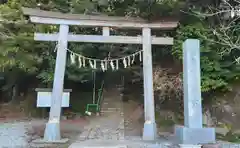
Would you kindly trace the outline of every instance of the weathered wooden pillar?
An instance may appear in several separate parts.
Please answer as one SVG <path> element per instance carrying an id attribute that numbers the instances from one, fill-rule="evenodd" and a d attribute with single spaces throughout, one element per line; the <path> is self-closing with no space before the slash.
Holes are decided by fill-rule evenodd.
<path id="1" fill-rule="evenodd" d="M 152 48 L 151 50 L 152 45 L 151 41 L 152 41 L 151 33 L 151 29 L 149 28 L 143 28 L 142 31 L 143 41 L 142 45 L 143 49 L 143 64 L 144 84 L 144 102 L 145 120 L 143 132 L 143 140 L 155 140 L 156 138 L 156 132 L 155 113 L 155 108 L 153 90 L 153 85 L 152 66 Z"/>
<path id="2" fill-rule="evenodd" d="M 200 72 L 201 74 L 200 63 L 200 44 L 199 40 L 195 39 L 188 39 L 184 42 L 183 47 L 183 72 L 184 94 L 184 127 L 176 127 L 175 132 L 176 136 L 177 136 L 180 143 L 185 144 L 195 144 L 214 143 L 215 141 L 215 129 L 213 128 L 203 128 L 202 122 L 202 118 L 201 87 L 201 79 Z"/>
<path id="3" fill-rule="evenodd" d="M 69 26 L 67 25 L 60 25 L 58 40 L 57 53 L 55 68 L 54 77 L 53 88 L 52 97 L 52 101 L 50 111 L 50 115 L 48 123 L 46 125 L 44 136 L 44 140 L 47 141 L 57 141 L 61 140 L 60 127 L 60 120 L 62 97 L 64 85 L 64 79 L 66 62 L 67 54 L 68 38 L 67 40 L 69 30 Z"/>

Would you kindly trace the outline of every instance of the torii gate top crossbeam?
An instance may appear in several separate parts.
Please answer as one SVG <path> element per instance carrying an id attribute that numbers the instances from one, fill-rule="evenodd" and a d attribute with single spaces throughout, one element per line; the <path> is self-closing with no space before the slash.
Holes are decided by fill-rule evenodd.
<path id="1" fill-rule="evenodd" d="M 178 23 L 177 21 L 162 21 L 154 22 L 150 23 L 145 20 L 140 18 L 124 17 L 102 16 L 104 15 L 96 16 L 87 15 L 79 14 L 74 14 L 55 12 L 49 11 L 45 11 L 38 9 L 26 8 L 22 8 L 24 15 L 29 16 L 30 16 L 30 18 L 31 22 L 35 23 L 50 24 L 59 24 L 74 25 L 78 25 L 88 27 L 109 27 L 130 28 L 143 28 L 145 27 L 155 29 L 172 29 L 177 27 Z"/>

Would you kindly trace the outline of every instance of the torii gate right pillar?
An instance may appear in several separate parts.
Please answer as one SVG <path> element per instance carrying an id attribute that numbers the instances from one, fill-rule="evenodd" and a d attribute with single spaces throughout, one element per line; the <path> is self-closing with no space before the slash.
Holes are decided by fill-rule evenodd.
<path id="1" fill-rule="evenodd" d="M 143 40 L 142 38 L 143 56 L 143 65 L 144 85 L 144 110 L 145 120 L 143 132 L 143 140 L 147 140 L 149 141 L 156 140 L 157 135 L 157 131 L 155 119 L 155 107 L 153 91 L 153 85 L 152 66 L 152 51 L 151 47 L 152 45 L 151 40 L 152 42 L 151 35 L 151 29 L 149 28 L 143 28 L 142 31 Z"/>

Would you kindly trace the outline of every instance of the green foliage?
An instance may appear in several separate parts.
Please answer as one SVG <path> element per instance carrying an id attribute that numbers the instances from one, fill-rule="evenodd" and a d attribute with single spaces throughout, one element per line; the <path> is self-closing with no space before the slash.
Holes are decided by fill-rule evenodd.
<path id="1" fill-rule="evenodd" d="M 1 90 L 6 91 L 12 90 L 11 88 L 20 80 L 25 76 L 34 74 L 38 71 L 38 67 L 42 60 L 39 56 L 37 52 L 37 48 L 35 48 L 35 43 L 33 40 L 33 35 L 34 27 L 32 24 L 28 24 L 23 16 L 21 12 L 21 0 L 9 0 L 7 3 L 0 5 L 0 35 L 1 33 L 0 40 L 0 71 L 4 77 L 5 82 L 2 82 L 3 86 L 1 86 Z"/>
<path id="2" fill-rule="evenodd" d="M 20 6 L 18 1 L 10 1 L 6 4 L 0 6 L 1 19 L 1 34 L 5 34 L 0 38 L 1 45 L 0 43 L 0 51 L 1 49 L 0 58 L 0 66 L 2 70 L 12 68 L 18 68 L 25 71 L 29 72 L 33 72 L 37 70 L 36 64 L 37 65 L 42 60 L 38 58 L 38 56 L 34 53 L 34 49 L 31 47 L 34 47 L 34 43 L 32 38 L 32 34 L 33 26 L 34 25 L 28 24 L 27 25 L 20 11 Z"/>
<path id="3" fill-rule="evenodd" d="M 215 25 L 215 30 L 219 29 L 219 23 L 212 19 L 198 18 L 184 13 L 180 13 L 180 9 L 185 11 L 191 8 L 195 12 L 205 9 L 205 6 L 197 2 L 190 1 L 186 3 L 182 0 L 153 0 L 149 1 L 141 0 L 113 0 L 109 1 L 105 0 L 42 0 L 9 0 L 6 4 L 0 5 L 0 13 L 1 17 L 0 28 L 0 67 L 2 71 L 5 70 L 4 74 L 15 78 L 10 80 L 19 79 L 20 75 L 13 75 L 8 73 L 19 73 L 24 71 L 26 75 L 31 74 L 35 75 L 44 83 L 51 84 L 53 81 L 56 53 L 54 50 L 56 45 L 54 43 L 40 42 L 33 41 L 33 32 L 58 32 L 58 27 L 51 25 L 34 25 L 26 22 L 21 12 L 21 6 L 36 7 L 46 10 L 77 13 L 82 13 L 94 15 L 103 14 L 122 16 L 133 16 L 142 17 L 151 21 L 168 16 L 181 18 L 180 25 L 177 30 L 169 33 L 176 39 L 170 56 L 173 56 L 176 62 L 182 60 L 182 42 L 188 38 L 195 38 L 200 39 L 201 43 L 202 92 L 222 91 L 229 90 L 229 84 L 233 80 L 238 78 L 240 74 L 240 67 L 233 61 L 240 50 L 231 50 L 231 52 L 225 52 L 229 47 L 220 44 L 221 40 L 212 33 L 211 27 Z M 93 44 L 71 43 L 69 45 L 70 49 L 85 56 L 96 58 L 103 59 L 109 56 L 114 57 L 121 57 L 140 49 L 142 47 L 130 45 L 105 45 Z M 66 75 L 65 79 L 81 83 L 91 80 L 91 76 L 92 70 L 87 68 L 78 69 L 77 65 L 71 65 L 67 61 Z M 76 26 L 72 26 L 70 31 L 75 33 L 90 34 L 100 33 L 101 29 L 97 28 L 91 29 L 85 29 Z M 235 23 L 235 33 L 229 32 L 228 34 L 234 42 L 238 40 L 237 36 L 239 33 L 239 24 Z M 126 33 L 119 30 L 114 30 L 114 34 L 127 34 L 136 35 L 136 32 L 130 31 Z M 163 57 L 164 52 L 154 52 L 154 58 Z M 137 77 L 142 76 L 139 72 L 139 68 L 127 69 L 135 72 Z M 204 1 L 214 6 L 213 1 Z"/>
<path id="4" fill-rule="evenodd" d="M 236 143 L 240 143 L 240 134 L 234 133 L 234 130 L 231 124 L 223 123 L 219 125 L 221 126 L 220 127 L 227 129 L 228 131 L 225 135 L 217 133 L 219 134 L 215 135 L 217 136 L 217 139 L 230 142 Z"/>
<path id="5" fill-rule="evenodd" d="M 172 51 L 173 55 L 179 59 L 182 60 L 182 42 L 189 38 L 198 39 L 199 39 L 201 44 L 201 60 L 202 82 L 202 91 L 205 92 L 213 91 L 217 90 L 224 91 L 231 89 L 228 86 L 229 82 L 230 82 L 238 77 L 240 73 L 238 65 L 234 62 L 233 63 L 233 59 L 232 55 L 228 54 L 223 55 L 219 54 L 224 50 L 226 50 L 226 46 L 224 49 L 222 45 L 214 42 L 213 41 L 217 42 L 216 38 L 215 38 L 207 24 L 199 21 L 192 24 L 186 25 L 182 25 L 178 28 L 175 42 L 174 47 Z M 208 41 L 210 40 L 214 40 L 212 41 Z"/>

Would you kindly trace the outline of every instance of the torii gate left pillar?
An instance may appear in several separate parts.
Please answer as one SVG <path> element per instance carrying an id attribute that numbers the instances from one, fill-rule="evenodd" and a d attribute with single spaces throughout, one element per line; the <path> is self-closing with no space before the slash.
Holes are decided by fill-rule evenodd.
<path id="1" fill-rule="evenodd" d="M 62 102 L 60 98 L 62 98 L 64 82 L 65 69 L 66 65 L 67 51 L 68 42 L 67 38 L 69 30 L 69 26 L 67 25 L 60 25 L 57 49 L 57 54 L 55 67 L 54 78 L 53 86 L 52 99 L 49 120 L 46 126 L 44 134 L 44 141 L 67 141 L 67 139 L 61 139 L 60 124 L 61 104 Z"/>

